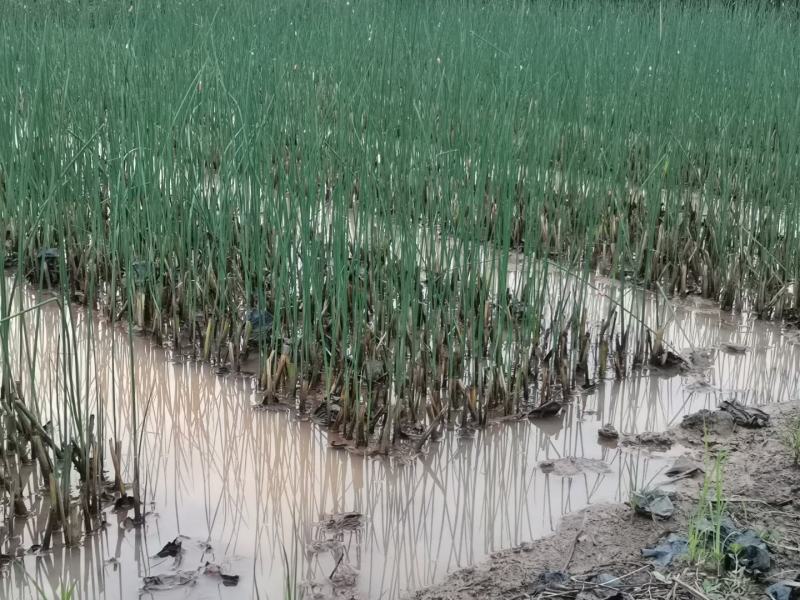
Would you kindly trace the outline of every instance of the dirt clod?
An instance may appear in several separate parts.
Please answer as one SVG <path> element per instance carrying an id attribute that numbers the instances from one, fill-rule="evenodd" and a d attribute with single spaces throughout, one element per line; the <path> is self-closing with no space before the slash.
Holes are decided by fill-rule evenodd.
<path id="1" fill-rule="evenodd" d="M 604 424 L 598 431 L 598 436 L 603 439 L 614 440 L 619 438 L 619 434 L 615 427 L 611 424 Z"/>
<path id="2" fill-rule="evenodd" d="M 695 413 L 685 416 L 680 426 L 685 429 L 690 429 L 702 432 L 712 433 L 716 435 L 725 436 L 729 435 L 733 433 L 735 423 L 733 417 L 730 413 L 721 411 L 712 411 L 703 409 Z"/>

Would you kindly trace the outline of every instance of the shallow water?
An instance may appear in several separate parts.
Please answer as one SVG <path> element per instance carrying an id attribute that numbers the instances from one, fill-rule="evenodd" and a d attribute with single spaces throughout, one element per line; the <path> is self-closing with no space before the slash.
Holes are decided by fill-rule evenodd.
<path id="1" fill-rule="evenodd" d="M 728 340 L 748 345 L 743 355 L 714 351 L 706 377 L 637 374 L 621 381 L 603 380 L 591 394 L 578 396 L 556 420 L 497 423 L 467 439 L 452 431 L 415 462 L 383 457 L 371 458 L 329 448 L 327 432 L 290 414 L 253 409 L 260 399 L 248 378 L 232 375 L 218 377 L 206 366 L 174 358 L 146 338 L 134 337 L 132 350 L 139 409 L 148 404 L 142 448 L 148 515 L 145 528 L 125 528 L 125 514 L 108 513 L 108 525 L 76 548 L 63 548 L 56 533 L 54 551 L 25 557 L 6 568 L 0 583 L 0 597 L 38 598 L 34 583 L 49 592 L 63 582 L 74 585 L 78 597 L 139 598 L 282 598 L 285 580 L 284 549 L 300 580 L 323 583 L 335 568 L 337 577 L 357 572 L 354 589 L 364 598 L 394 598 L 443 578 L 447 573 L 480 560 L 495 551 L 551 533 L 563 515 L 594 503 L 626 500 L 631 481 L 650 482 L 669 461 L 668 457 L 598 444 L 597 428 L 608 422 L 624 433 L 662 430 L 679 422 L 682 416 L 735 395 L 741 401 L 760 404 L 793 399 L 800 375 L 800 346 L 777 326 L 721 314 L 709 302 L 680 301 L 667 335 L 680 346 L 711 349 Z M 81 390 L 88 412 L 96 412 L 95 403 L 119 402 L 119 415 L 130 415 L 130 350 L 127 329 L 112 327 L 73 309 L 81 379 L 95 384 Z M 57 400 L 64 383 L 54 379 L 57 370 L 41 368 L 62 356 L 58 344 L 58 312 L 50 306 L 41 311 L 36 394 L 45 413 L 50 399 Z M 241 577 L 237 587 L 224 587 L 218 577 L 199 573 L 195 583 L 168 591 L 142 592 L 143 576 L 180 570 L 195 571 L 209 561 Z M 46 519 L 36 517 L 14 523 L 13 531 L 0 530 L 1 551 L 12 554 L 40 542 Z M 571 457 L 603 461 L 608 469 L 588 468 L 568 477 L 541 471 L 539 461 Z M 355 511 L 365 514 L 363 526 L 353 531 L 328 532 L 318 525 L 324 514 Z M 180 534 L 185 552 L 178 567 L 169 559 L 152 558 L 164 544 Z M 331 552 L 312 553 L 313 544 L 330 538 L 342 543 L 344 554 L 339 567 Z M 130 457 L 129 419 L 119 418 L 123 449 Z M 37 484 L 28 476 L 30 503 L 43 502 L 32 493 Z M 31 342 L 36 324 L 32 313 L 26 324 Z M 94 329 L 94 348 L 86 344 L 89 327 Z M 112 437 L 110 418 L 104 438 Z M 99 398 L 84 389 L 100 390 Z"/>

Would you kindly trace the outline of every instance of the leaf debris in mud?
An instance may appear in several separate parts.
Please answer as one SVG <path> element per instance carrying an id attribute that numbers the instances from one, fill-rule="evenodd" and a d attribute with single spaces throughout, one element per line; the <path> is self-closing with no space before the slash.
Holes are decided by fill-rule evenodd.
<path id="1" fill-rule="evenodd" d="M 604 473 L 612 471 L 608 464 L 601 460 L 578 457 L 568 457 L 552 460 L 547 460 L 539 462 L 539 467 L 543 472 L 565 477 L 571 477 L 583 472 Z"/>
<path id="2" fill-rule="evenodd" d="M 319 540 L 311 542 L 306 546 L 306 550 L 311 554 L 319 554 L 327 552 L 341 552 L 344 546 L 340 540 L 332 539 L 328 539 L 324 540 Z"/>
<path id="3" fill-rule="evenodd" d="M 659 541 L 655 547 L 651 548 L 642 548 L 641 553 L 644 558 L 650 558 L 654 564 L 660 567 L 666 567 L 670 565 L 674 559 L 687 555 L 689 547 L 688 539 L 682 535 L 671 533 L 665 538 Z"/>
<path id="4" fill-rule="evenodd" d="M 632 499 L 633 507 L 637 513 L 646 516 L 659 519 L 668 519 L 674 514 L 675 508 L 668 492 L 660 489 L 652 489 L 650 490 L 635 491 L 631 493 Z"/>
<path id="5" fill-rule="evenodd" d="M 147 591 L 162 591 L 174 589 L 185 585 L 192 584 L 197 580 L 198 571 L 178 571 L 173 573 L 142 577 L 144 584 L 143 589 Z"/>
<path id="6" fill-rule="evenodd" d="M 532 419 L 554 417 L 562 410 L 562 405 L 559 401 L 552 400 L 530 410 L 527 416 Z"/>
<path id="7" fill-rule="evenodd" d="M 164 546 L 156 555 L 157 558 L 173 557 L 177 556 L 181 551 L 181 541 L 176 537 L 173 541 L 167 542 Z"/>
<path id="8" fill-rule="evenodd" d="M 738 344 L 730 342 L 721 342 L 720 345 L 720 349 L 725 352 L 729 354 L 734 354 L 738 355 L 746 353 L 748 349 L 747 345 Z"/>
<path id="9" fill-rule="evenodd" d="M 327 530 L 334 531 L 355 530 L 361 528 L 363 524 L 363 514 L 356 512 L 344 512 L 325 515 L 320 523 L 323 528 Z"/>
<path id="10" fill-rule="evenodd" d="M 223 572 L 222 567 L 216 563 L 206 562 L 203 573 L 209 576 L 220 577 L 224 586 L 231 587 L 238 585 L 240 579 L 239 575 L 227 573 Z"/>
<path id="11" fill-rule="evenodd" d="M 720 410 L 730 413 L 733 417 L 735 423 L 743 427 L 754 428 L 759 428 L 764 427 L 769 423 L 770 419 L 769 415 L 759 408 L 751 406 L 746 406 L 736 400 L 725 400 L 720 405 Z"/>
<path id="12" fill-rule="evenodd" d="M 128 495 L 124 495 L 117 499 L 114 503 L 114 511 L 123 511 L 130 510 L 135 508 L 135 502 L 133 497 Z"/>

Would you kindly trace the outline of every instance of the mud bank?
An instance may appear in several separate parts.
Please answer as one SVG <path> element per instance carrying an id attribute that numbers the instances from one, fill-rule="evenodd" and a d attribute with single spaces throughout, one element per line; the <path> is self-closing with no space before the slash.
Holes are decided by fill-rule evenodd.
<path id="1" fill-rule="evenodd" d="M 672 495 L 676 513 L 668 520 L 658 521 L 636 515 L 628 503 L 594 505 L 566 517 L 554 535 L 493 554 L 489 559 L 474 566 L 454 572 L 444 581 L 410 595 L 415 600 L 459 600 L 473 598 L 501 599 L 550 598 L 578 598 L 585 600 L 608 598 L 684 598 L 707 599 L 736 598 L 768 598 L 765 589 L 774 581 L 794 579 L 800 571 L 800 470 L 784 440 L 790 422 L 800 414 L 800 400 L 764 407 L 771 418 L 769 426 L 759 429 L 736 428 L 731 432 L 705 435 L 699 430 L 674 427 L 666 433 L 673 441 L 675 454 L 708 466 L 710 456 L 724 451 L 724 491 L 728 512 L 737 526 L 757 531 L 767 543 L 772 563 L 769 572 L 757 580 L 740 572 L 710 573 L 683 558 L 662 569 L 641 556 L 641 549 L 653 547 L 670 533 L 686 535 L 691 520 L 696 513 L 704 479 L 703 473 L 663 485 Z M 556 571 L 567 571 L 571 577 L 561 585 L 543 586 L 544 575 Z M 619 578 L 608 587 L 597 584 L 604 579 Z"/>

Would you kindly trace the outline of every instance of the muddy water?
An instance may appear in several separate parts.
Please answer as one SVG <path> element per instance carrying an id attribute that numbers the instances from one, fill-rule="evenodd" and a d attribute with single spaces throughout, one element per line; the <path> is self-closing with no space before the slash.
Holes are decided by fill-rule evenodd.
<path id="1" fill-rule="evenodd" d="M 417 461 L 365 457 L 329 447 L 328 433 L 289 414 L 253 409 L 260 399 L 248 378 L 232 375 L 220 377 L 204 366 L 171 356 L 145 338 L 134 338 L 131 349 L 126 329 L 116 329 L 73 310 L 82 411 L 105 413 L 106 439 L 113 435 L 113 403 L 117 403 L 117 432 L 130 459 L 130 363 L 141 415 L 147 405 L 142 444 L 143 481 L 148 513 L 144 528 L 127 527 L 126 513 L 107 513 L 107 524 L 77 547 L 63 548 L 57 535 L 53 552 L 29 554 L 5 569 L 0 585 L 0 598 L 39 598 L 36 585 L 47 591 L 73 585 L 78 598 L 283 598 L 287 573 L 283 551 L 299 581 L 318 582 L 315 592 L 328 592 L 329 574 L 342 584 L 342 597 L 396 598 L 499 550 L 552 532 L 563 515 L 592 503 L 626 500 L 631 482 L 656 480 L 669 457 L 598 444 L 597 429 L 605 422 L 626 433 L 661 430 L 678 423 L 683 415 L 731 397 L 758 404 L 795 398 L 800 372 L 800 348 L 790 332 L 742 317 L 722 315 L 705 302 L 687 301 L 677 304 L 668 335 L 686 350 L 706 348 L 709 366 L 704 376 L 638 374 L 622 381 L 604 380 L 589 394 L 578 396 L 556 420 L 497 423 L 469 438 L 448 434 Z M 42 410 L 59 420 L 58 403 L 66 384 L 51 366 L 62 357 L 57 311 L 49 307 L 26 321 L 29 348 L 38 363 L 35 390 L 27 386 L 28 397 L 35 393 Z M 16 554 L 41 541 L 45 518 L 16 520 L 12 531 L 0 530 L 1 552 Z M 142 591 L 143 577 L 179 571 L 199 573 L 193 583 L 166 591 Z M 364 522 L 348 530 L 326 530 L 320 523 L 328 513 L 362 512 Z M 202 573 L 205 562 L 221 565 L 223 571 L 241 576 L 237 587 L 224 587 L 218 576 Z M 539 462 L 569 457 L 581 459 L 562 475 L 539 468 Z M 182 561 L 154 557 L 163 545 L 182 535 Z M 29 504 L 42 505 L 32 475 L 26 484 Z M 747 344 L 744 355 L 719 351 L 721 342 Z M 86 343 L 91 328 L 93 344 Z"/>

